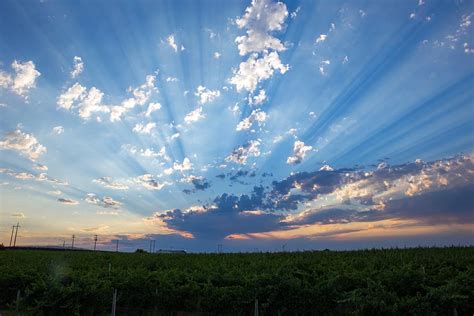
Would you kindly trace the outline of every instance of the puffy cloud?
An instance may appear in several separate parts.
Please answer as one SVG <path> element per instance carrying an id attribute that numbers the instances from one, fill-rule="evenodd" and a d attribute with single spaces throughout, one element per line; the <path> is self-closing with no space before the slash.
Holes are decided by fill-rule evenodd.
<path id="1" fill-rule="evenodd" d="M 67 110 L 70 110 L 74 103 L 78 100 L 84 99 L 83 98 L 87 89 L 79 84 L 80 83 L 75 83 L 74 85 L 69 88 L 62 94 L 58 97 L 58 99 L 57 103 L 60 108 L 63 108 Z"/>
<path id="2" fill-rule="evenodd" d="M 120 105 L 112 106 L 111 108 L 110 121 L 113 122 L 120 121 L 122 116 L 123 115 L 134 108 L 138 105 L 143 106 L 149 99 L 153 91 L 157 91 L 157 88 L 155 87 L 156 75 L 147 75 L 145 79 L 145 83 L 133 89 L 130 88 L 133 96 L 124 100 Z M 155 103 L 154 108 L 159 107 Z"/>
<path id="3" fill-rule="evenodd" d="M 135 146 L 128 144 L 126 145 L 122 145 L 122 147 L 121 148 L 133 155 L 139 155 L 143 157 L 152 158 L 160 157 L 167 161 L 171 160 L 169 156 L 166 154 L 166 150 L 164 146 L 157 152 L 153 149 L 151 148 L 139 149 Z"/>
<path id="4" fill-rule="evenodd" d="M 160 183 L 150 174 L 146 174 L 133 178 L 135 182 L 140 184 L 145 188 L 148 190 L 160 190 L 164 188 L 169 183 Z"/>
<path id="5" fill-rule="evenodd" d="M 187 171 L 192 169 L 192 163 L 191 163 L 189 158 L 185 157 L 182 163 L 176 162 L 174 162 L 173 167 L 174 170 L 184 172 L 182 171 Z"/>
<path id="6" fill-rule="evenodd" d="M 305 157 L 307 152 L 312 150 L 312 146 L 307 146 L 301 141 L 297 140 L 294 144 L 293 149 L 293 156 L 289 156 L 287 160 L 288 165 L 289 164 L 298 164 L 302 162 L 302 161 Z"/>
<path id="7" fill-rule="evenodd" d="M 175 38 L 173 34 L 172 34 L 168 36 L 166 40 L 169 46 L 176 52 L 178 52 L 178 47 L 176 43 Z"/>
<path id="8" fill-rule="evenodd" d="M 143 124 L 139 123 L 134 126 L 133 131 L 140 134 L 151 134 L 152 130 L 155 129 L 156 125 L 156 123 L 150 122 L 151 123 Z"/>
<path id="9" fill-rule="evenodd" d="M 249 96 L 249 104 L 252 105 L 258 105 L 263 103 L 266 99 L 267 98 L 266 93 L 264 89 L 261 89 L 258 94 L 259 95 L 253 96 Z"/>
<path id="10" fill-rule="evenodd" d="M 64 130 L 63 126 L 56 126 L 54 127 L 53 128 L 53 133 L 57 135 L 59 135 L 63 133 L 64 131 Z"/>
<path id="11" fill-rule="evenodd" d="M 71 205 L 77 205 L 80 203 L 77 201 L 72 199 L 62 198 L 58 198 L 58 201 L 64 204 Z"/>
<path id="12" fill-rule="evenodd" d="M 74 56 L 74 66 L 72 71 L 71 72 L 71 76 L 72 78 L 76 78 L 78 76 L 83 72 L 84 68 L 84 64 L 81 57 L 78 56 Z"/>
<path id="13" fill-rule="evenodd" d="M 68 185 L 68 183 L 54 178 L 49 177 L 46 173 L 43 172 L 35 175 L 27 172 L 16 172 L 10 169 L 2 168 L 0 168 L 0 174 L 5 174 L 20 180 L 26 180 L 45 181 L 51 183 L 55 185 Z M 35 168 L 35 169 L 40 170 L 47 170 L 47 167 L 43 165 L 38 164 Z M 37 167 L 40 166 L 42 167 Z"/>
<path id="14" fill-rule="evenodd" d="M 9 74 L 2 71 L 0 71 L 0 88 L 10 89 L 14 93 L 23 97 L 27 99 L 29 90 L 35 87 L 37 78 L 42 74 L 36 70 L 35 64 L 31 61 L 23 62 L 24 63 L 14 60 L 11 66 L 15 73 L 14 75 Z"/>
<path id="15" fill-rule="evenodd" d="M 112 177 L 102 177 L 100 178 L 92 180 L 94 181 L 92 182 L 97 183 L 107 188 L 117 190 L 128 190 L 129 188 L 128 186 L 122 183 L 113 181 Z"/>
<path id="16" fill-rule="evenodd" d="M 93 204 L 106 208 L 110 208 L 119 209 L 122 204 L 121 202 L 117 201 L 115 201 L 112 197 L 106 196 L 105 196 L 101 198 L 97 197 L 96 194 L 90 193 L 88 193 L 84 199 L 87 203 Z"/>
<path id="17" fill-rule="evenodd" d="M 262 81 L 272 77 L 275 71 L 279 71 L 282 75 L 289 70 L 289 66 L 282 63 L 277 52 L 273 52 L 269 53 L 264 53 L 260 59 L 257 54 L 252 54 L 247 61 L 241 63 L 238 70 L 234 70 L 234 76 L 228 81 L 236 86 L 237 91 L 245 90 L 252 92 L 256 89 L 258 84 Z"/>
<path id="18" fill-rule="evenodd" d="M 214 59 L 219 59 L 221 57 L 221 53 L 217 52 L 216 53 L 215 51 L 213 55 Z"/>
<path id="19" fill-rule="evenodd" d="M 327 39 L 327 35 L 325 34 L 320 34 L 318 38 L 316 38 L 316 43 L 319 43 L 325 41 Z"/>
<path id="20" fill-rule="evenodd" d="M 191 190 L 187 189 L 183 190 L 184 193 L 189 194 L 194 193 L 197 191 L 203 191 L 211 187 L 210 182 L 205 179 L 206 178 L 191 175 L 182 179 L 184 182 L 192 184 L 194 188 Z"/>
<path id="21" fill-rule="evenodd" d="M 244 119 L 237 125 L 236 130 L 237 131 L 247 130 L 250 129 L 254 122 L 256 122 L 260 125 L 265 122 L 268 116 L 265 112 L 259 109 L 257 109 L 252 111 L 252 112 L 248 117 Z"/>
<path id="22" fill-rule="evenodd" d="M 93 113 L 98 112 L 109 112 L 110 110 L 108 106 L 102 104 L 102 100 L 104 93 L 95 87 L 90 88 L 89 90 L 78 83 L 76 83 L 69 88 L 63 93 L 58 97 L 57 104 L 59 108 L 63 108 L 67 110 L 77 109 L 78 115 L 82 118 L 86 120 L 90 118 Z"/>
<path id="23" fill-rule="evenodd" d="M 34 168 L 37 170 L 42 171 L 47 171 L 48 169 L 49 168 L 45 165 L 41 164 L 36 164 Z"/>
<path id="24" fill-rule="evenodd" d="M 240 36 L 235 39 L 235 41 L 238 45 L 239 52 L 241 56 L 254 52 L 260 52 L 271 49 L 277 51 L 282 51 L 286 49 L 283 44 L 279 39 L 272 36 L 271 33 L 275 31 L 281 31 L 284 26 L 284 22 L 288 15 L 288 12 L 285 4 L 281 2 L 273 2 L 269 0 L 253 0 L 250 6 L 246 8 L 245 14 L 240 18 L 235 21 L 236 25 L 240 28 L 246 28 L 246 35 Z"/>
<path id="25" fill-rule="evenodd" d="M 242 146 L 240 146 L 234 149 L 230 155 L 225 158 L 226 161 L 230 161 L 239 164 L 246 164 L 247 161 L 249 157 L 256 157 L 260 156 L 260 150 L 259 148 L 261 144 L 261 140 L 252 140 Z"/>
<path id="26" fill-rule="evenodd" d="M 47 151 L 46 147 L 40 144 L 36 138 L 32 134 L 28 134 L 23 132 L 19 129 L 14 131 L 6 134 L 4 138 L 0 142 L 0 150 L 11 150 L 16 151 L 30 160 L 34 161 Z"/>
<path id="27" fill-rule="evenodd" d="M 78 109 L 78 113 L 81 118 L 85 119 L 89 119 L 93 113 L 98 112 L 108 112 L 110 111 L 109 107 L 101 104 L 104 93 L 98 89 L 94 87 L 92 87 L 79 105 Z"/>
<path id="28" fill-rule="evenodd" d="M 152 113 L 156 111 L 161 109 L 161 107 L 162 107 L 160 103 L 150 103 L 147 110 L 145 114 L 145 116 L 150 117 Z"/>
<path id="29" fill-rule="evenodd" d="M 201 86 L 198 86 L 196 91 L 195 94 L 199 99 L 199 103 L 202 105 L 211 102 L 215 99 L 220 96 L 220 91 L 218 90 L 211 90 L 205 87 L 200 85 Z"/>
<path id="30" fill-rule="evenodd" d="M 198 121 L 201 119 L 205 118 L 205 115 L 202 114 L 202 107 L 200 107 L 190 112 L 184 117 L 184 121 L 188 124 Z"/>

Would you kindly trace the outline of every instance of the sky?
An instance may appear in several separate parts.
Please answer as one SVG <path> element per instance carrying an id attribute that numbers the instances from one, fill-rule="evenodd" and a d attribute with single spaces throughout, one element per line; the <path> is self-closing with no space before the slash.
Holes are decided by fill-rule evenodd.
<path id="1" fill-rule="evenodd" d="M 8 0 L 0 2 L 0 119 L 0 242 L 9 245 L 12 225 L 20 222 L 17 245 L 70 245 L 74 234 L 76 246 L 91 249 L 94 235 L 98 235 L 98 249 L 113 250 L 117 239 L 123 252 L 148 247 L 150 240 L 156 240 L 156 249 L 183 249 L 194 252 L 335 249 L 474 244 L 474 24 L 474 1 L 405 0 L 401 1 L 290 1 L 258 0 L 100 1 Z"/>

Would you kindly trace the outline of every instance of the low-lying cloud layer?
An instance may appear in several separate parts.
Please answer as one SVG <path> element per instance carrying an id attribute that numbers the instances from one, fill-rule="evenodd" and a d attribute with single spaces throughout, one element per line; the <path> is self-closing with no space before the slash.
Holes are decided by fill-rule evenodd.
<path id="1" fill-rule="evenodd" d="M 312 172 L 298 172 L 281 181 L 274 181 L 269 188 L 255 187 L 251 193 L 238 196 L 224 193 L 200 208 L 178 209 L 155 213 L 155 217 L 163 221 L 168 228 L 189 233 L 200 238 L 214 239 L 265 236 L 258 233 L 288 232 L 312 225 L 313 229 L 305 232 L 304 237 L 320 234 L 319 227 L 339 225 L 335 232 L 327 231 L 326 235 L 356 232 L 363 229 L 351 225 L 355 223 L 376 223 L 383 226 L 385 222 L 393 226 L 393 221 L 397 221 L 399 227 L 408 226 L 458 224 L 474 224 L 474 156 L 468 155 L 430 162 L 419 161 L 393 166 L 383 163 L 373 170 L 341 169 L 334 170 L 328 166 Z"/>

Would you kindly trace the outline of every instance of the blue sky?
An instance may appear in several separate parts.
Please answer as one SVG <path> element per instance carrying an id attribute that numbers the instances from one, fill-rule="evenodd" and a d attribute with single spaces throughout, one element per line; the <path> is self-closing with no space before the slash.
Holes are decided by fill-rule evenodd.
<path id="1" fill-rule="evenodd" d="M 4 1 L 0 2 L 0 131 L 0 235 L 4 243 L 9 241 L 11 225 L 20 220 L 22 244 L 60 244 L 73 233 L 80 237 L 79 243 L 87 248 L 94 233 L 100 235 L 101 245 L 106 250 L 114 239 L 121 239 L 130 250 L 156 238 L 162 248 L 175 247 L 198 251 L 211 251 L 218 242 L 233 250 L 272 249 L 286 242 L 290 249 L 322 247 L 346 248 L 397 245 L 472 243 L 474 164 L 474 41 L 473 34 L 474 4 L 470 1 L 252 1 Z"/>

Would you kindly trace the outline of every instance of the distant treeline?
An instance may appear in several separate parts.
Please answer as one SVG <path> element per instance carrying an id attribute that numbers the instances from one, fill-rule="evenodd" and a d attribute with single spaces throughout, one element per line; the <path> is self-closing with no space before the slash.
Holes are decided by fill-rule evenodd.
<path id="1" fill-rule="evenodd" d="M 474 311 L 474 247 L 452 247 L 448 248 L 429 248 L 341 251 L 231 254 L 167 254 L 86 252 L 68 251 L 0 250 L 0 312 L 19 310 L 22 315 L 96 315 L 111 314 L 112 292 L 117 289 L 117 315 L 168 315 L 172 312 L 186 312 L 204 315 L 253 315 L 256 305 L 261 315 L 472 315 Z"/>

